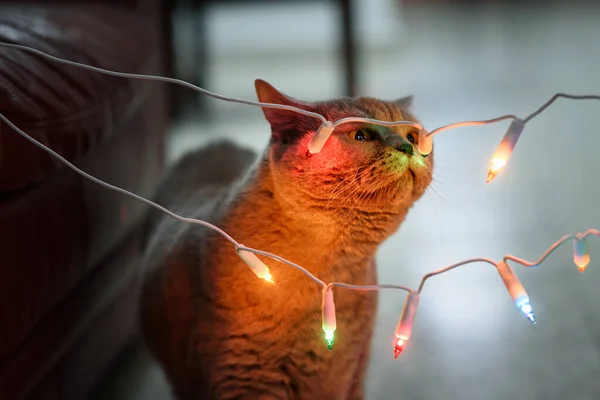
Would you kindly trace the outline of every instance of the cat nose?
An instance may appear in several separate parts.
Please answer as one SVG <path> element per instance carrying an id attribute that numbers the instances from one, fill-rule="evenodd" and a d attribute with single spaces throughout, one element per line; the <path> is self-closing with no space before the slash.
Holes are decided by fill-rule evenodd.
<path id="1" fill-rule="evenodd" d="M 412 156 L 414 150 L 413 146 L 410 142 L 399 135 L 394 134 L 394 135 L 389 136 L 384 139 L 386 145 L 400 152 L 404 153 L 408 156 Z"/>
<path id="2" fill-rule="evenodd" d="M 413 148 L 412 144 L 404 142 L 400 146 L 396 148 L 397 150 L 408 155 L 408 156 L 412 156 L 413 154 Z"/>

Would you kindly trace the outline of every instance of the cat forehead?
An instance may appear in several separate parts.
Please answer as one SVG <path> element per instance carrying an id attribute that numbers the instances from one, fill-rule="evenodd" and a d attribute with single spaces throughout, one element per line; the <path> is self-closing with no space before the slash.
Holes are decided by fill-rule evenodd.
<path id="1" fill-rule="evenodd" d="M 321 112 L 329 121 L 334 121 L 351 116 L 375 119 L 385 121 L 414 120 L 414 117 L 409 113 L 392 103 L 373 98 L 363 97 L 357 98 L 335 100 L 323 103 Z"/>

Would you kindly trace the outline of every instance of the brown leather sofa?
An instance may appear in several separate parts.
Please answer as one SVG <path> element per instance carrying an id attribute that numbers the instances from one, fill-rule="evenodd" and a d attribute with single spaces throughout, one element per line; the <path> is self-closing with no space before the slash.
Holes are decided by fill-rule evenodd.
<path id="1" fill-rule="evenodd" d="M 86 399 L 98 379 L 136 329 L 136 293 L 140 278 L 139 272 L 141 224 L 148 207 L 132 199 L 105 189 L 80 177 L 2 124 L 0 128 L 0 399 Z M 54 63 L 38 56 L 13 49 L 0 48 L 0 111 L 27 133 L 46 144 L 86 171 L 101 179 L 145 196 L 151 196 L 163 172 L 163 142 L 168 123 L 164 84 L 121 79 Z M 63 58 L 121 71 L 160 74 L 164 71 L 163 15 L 156 2 L 148 0 L 91 4 L 84 1 L 73 1 L 53 7 L 42 1 L 43 8 L 20 1 L 14 6 L 0 5 L 0 41 L 27 45 Z"/>

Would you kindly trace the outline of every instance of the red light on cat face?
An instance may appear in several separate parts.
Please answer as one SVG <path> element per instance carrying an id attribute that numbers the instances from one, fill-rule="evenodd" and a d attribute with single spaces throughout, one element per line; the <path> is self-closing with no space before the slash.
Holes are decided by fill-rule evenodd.
<path id="1" fill-rule="evenodd" d="M 404 349 L 405 341 L 399 338 L 398 338 L 395 344 L 394 349 L 394 359 L 397 359 Z"/>
<path id="2" fill-rule="evenodd" d="M 328 121 L 327 122 L 323 122 L 316 132 L 311 140 L 308 145 L 308 154 L 315 154 L 320 152 L 326 142 L 333 132 L 334 128 L 333 124 Z"/>

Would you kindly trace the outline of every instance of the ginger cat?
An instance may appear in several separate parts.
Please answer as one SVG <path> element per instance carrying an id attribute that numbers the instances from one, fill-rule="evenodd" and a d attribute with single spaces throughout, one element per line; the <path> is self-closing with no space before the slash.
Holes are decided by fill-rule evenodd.
<path id="1" fill-rule="evenodd" d="M 178 399 L 242 399 L 361 400 L 377 304 L 377 293 L 334 289 L 338 326 L 334 348 L 328 351 L 321 328 L 321 288 L 297 270 L 263 257 L 276 281 L 275 287 L 255 276 L 236 254 L 233 246 L 219 235 L 203 227 L 187 224 L 156 214 L 151 223 L 153 234 L 147 247 L 145 279 L 141 301 L 141 325 L 149 348 L 163 367 Z M 363 285 L 376 283 L 375 254 L 380 244 L 398 229 L 412 205 L 421 197 L 432 180 L 433 154 L 425 158 L 416 151 L 417 132 L 411 127 L 388 128 L 367 124 L 351 124 L 338 126 L 320 153 L 307 157 L 307 146 L 320 121 L 285 110 L 262 109 L 272 131 L 270 143 L 261 157 L 230 142 L 215 143 L 186 156 L 177 164 L 159 191 L 157 202 L 182 215 L 206 220 L 224 229 L 240 243 L 279 255 L 303 266 L 326 282 L 335 281 Z M 256 91 L 260 102 L 287 104 L 319 113 L 331 121 L 351 116 L 368 117 L 386 121 L 403 120 L 417 121 L 409 111 L 411 97 L 392 102 L 363 97 L 308 103 L 289 98 L 262 80 L 255 80 Z"/>

